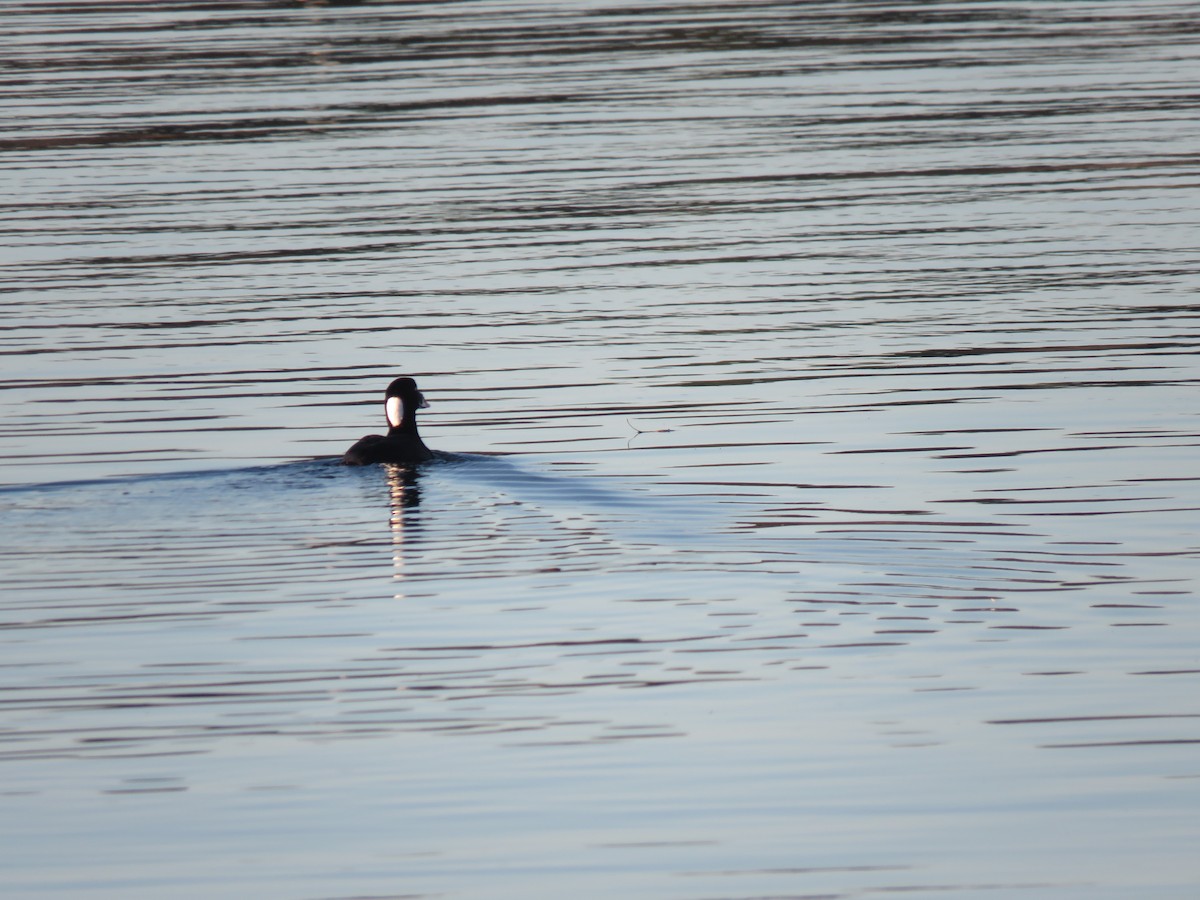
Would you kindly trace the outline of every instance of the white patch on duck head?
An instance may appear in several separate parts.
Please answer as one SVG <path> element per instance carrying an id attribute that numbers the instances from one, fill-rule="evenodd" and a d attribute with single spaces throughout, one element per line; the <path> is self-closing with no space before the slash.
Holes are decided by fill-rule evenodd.
<path id="1" fill-rule="evenodd" d="M 385 407 L 388 422 L 391 427 L 399 427 L 404 418 L 405 412 L 404 402 L 400 397 L 396 396 L 386 398 Z"/>

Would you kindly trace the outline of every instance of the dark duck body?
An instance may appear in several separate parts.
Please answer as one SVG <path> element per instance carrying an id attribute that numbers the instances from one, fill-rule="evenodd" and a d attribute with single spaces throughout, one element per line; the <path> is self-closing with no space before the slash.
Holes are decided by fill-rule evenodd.
<path id="1" fill-rule="evenodd" d="M 362 438 L 345 452 L 342 462 L 348 465 L 367 465 L 379 463 L 411 464 L 433 459 L 436 454 L 426 447 L 418 433 L 416 417 L 417 410 L 429 405 L 411 377 L 400 377 L 391 382 L 385 394 L 385 412 L 389 428 L 386 435 L 369 435 Z"/>

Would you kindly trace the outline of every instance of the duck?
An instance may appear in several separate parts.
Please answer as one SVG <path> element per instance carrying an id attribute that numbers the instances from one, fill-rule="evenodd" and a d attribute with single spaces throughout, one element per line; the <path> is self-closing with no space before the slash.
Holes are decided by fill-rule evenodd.
<path id="1" fill-rule="evenodd" d="M 435 458 L 435 453 L 426 447 L 418 432 L 416 418 L 417 410 L 430 406 L 413 378 L 405 376 L 392 380 L 385 393 L 385 414 L 388 424 L 387 435 L 375 434 L 364 436 L 346 451 L 342 458 L 344 464 L 357 466 L 385 463 L 405 465 L 419 463 Z"/>

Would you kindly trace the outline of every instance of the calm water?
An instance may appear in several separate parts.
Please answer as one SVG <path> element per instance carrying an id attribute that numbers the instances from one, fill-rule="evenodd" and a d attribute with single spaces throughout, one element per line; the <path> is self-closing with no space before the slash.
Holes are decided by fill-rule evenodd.
<path id="1" fill-rule="evenodd" d="M 1196 573 L 1200 547 L 1200 268 L 1195 5 L 1184 3 L 504 3 L 13 2 L 0 13 L 3 213 L 0 669 L 0 877 L 5 897 L 875 898 L 1194 898 L 1200 890 L 1200 621 Z M 432 404 L 421 421 L 429 445 L 477 455 L 412 471 L 343 468 L 330 459 L 382 422 L 382 388 L 396 374 L 416 375 Z"/>

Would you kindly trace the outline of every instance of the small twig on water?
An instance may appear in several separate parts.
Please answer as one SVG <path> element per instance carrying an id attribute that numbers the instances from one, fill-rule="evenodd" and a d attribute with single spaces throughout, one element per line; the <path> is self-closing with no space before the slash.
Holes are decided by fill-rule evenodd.
<path id="1" fill-rule="evenodd" d="M 637 435 L 648 433 L 666 433 L 671 432 L 675 429 L 668 428 L 656 429 L 640 429 L 636 426 L 633 425 L 631 420 L 627 418 L 627 423 L 634 431 L 636 436 Z"/>
<path id="2" fill-rule="evenodd" d="M 627 423 L 634 432 L 634 434 L 629 440 L 627 447 L 631 446 L 633 440 L 639 435 L 650 433 L 666 433 L 671 432 L 675 429 L 670 428 L 654 429 L 641 429 L 633 425 L 632 421 L 627 418 Z"/>

